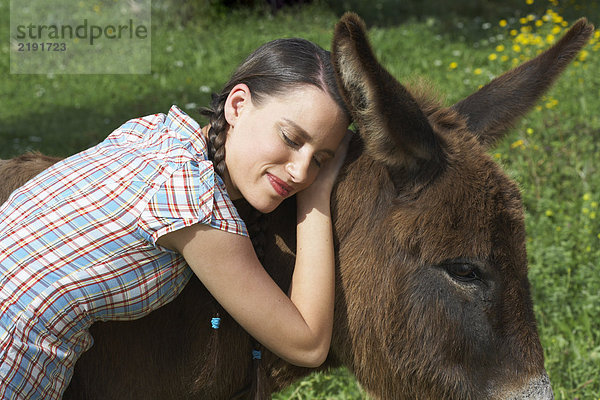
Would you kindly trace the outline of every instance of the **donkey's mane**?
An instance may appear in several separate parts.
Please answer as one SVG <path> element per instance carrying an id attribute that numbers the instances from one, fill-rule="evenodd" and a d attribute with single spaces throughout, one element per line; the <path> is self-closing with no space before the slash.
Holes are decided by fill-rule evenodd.
<path id="1" fill-rule="evenodd" d="M 445 95 L 439 91 L 437 87 L 432 83 L 420 77 L 413 78 L 404 85 L 412 95 L 424 114 L 432 125 L 442 131 L 449 130 L 454 131 L 454 135 L 458 131 L 462 131 L 467 129 L 467 123 L 464 117 L 451 108 L 444 105 L 446 101 Z"/>

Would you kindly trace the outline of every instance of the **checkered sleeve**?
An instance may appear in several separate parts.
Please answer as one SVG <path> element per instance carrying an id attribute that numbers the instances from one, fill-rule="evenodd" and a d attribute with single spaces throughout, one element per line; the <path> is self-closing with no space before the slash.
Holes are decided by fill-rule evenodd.
<path id="1" fill-rule="evenodd" d="M 210 161 L 190 161 L 185 163 L 178 169 L 163 183 L 150 200 L 141 215 L 138 225 L 138 231 L 144 239 L 155 246 L 157 239 L 166 234 L 197 223 L 202 223 L 218 229 L 247 236 L 248 235 L 244 221 L 242 220 L 225 190 L 220 177 L 216 174 Z"/>

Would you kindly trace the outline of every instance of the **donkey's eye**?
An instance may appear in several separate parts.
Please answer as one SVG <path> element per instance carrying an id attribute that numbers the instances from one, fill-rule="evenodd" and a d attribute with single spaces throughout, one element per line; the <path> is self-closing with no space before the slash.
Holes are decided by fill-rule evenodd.
<path id="1" fill-rule="evenodd" d="M 475 266 L 471 264 L 459 262 L 454 263 L 449 263 L 444 266 L 447 272 L 452 278 L 461 282 L 469 282 L 481 280 L 481 275 L 479 269 Z"/>

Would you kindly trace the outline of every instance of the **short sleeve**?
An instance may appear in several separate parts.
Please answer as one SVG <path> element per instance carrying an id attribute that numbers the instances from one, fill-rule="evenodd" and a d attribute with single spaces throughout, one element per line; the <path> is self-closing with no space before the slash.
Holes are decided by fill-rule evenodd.
<path id="1" fill-rule="evenodd" d="M 223 187 L 218 184 L 222 182 L 214 172 L 211 161 L 189 161 L 182 165 L 170 175 L 152 196 L 141 214 L 138 224 L 138 231 L 144 239 L 155 246 L 157 239 L 166 234 L 197 223 L 203 223 L 218 229 L 247 236 L 247 231 L 245 225 Z"/>
<path id="2" fill-rule="evenodd" d="M 215 184 L 213 200 L 213 212 L 211 218 L 210 225 L 215 228 L 243 235 L 248 236 L 246 225 L 239 215 L 232 201 L 229 197 L 226 191 L 224 182 L 218 174 L 215 174 Z"/>

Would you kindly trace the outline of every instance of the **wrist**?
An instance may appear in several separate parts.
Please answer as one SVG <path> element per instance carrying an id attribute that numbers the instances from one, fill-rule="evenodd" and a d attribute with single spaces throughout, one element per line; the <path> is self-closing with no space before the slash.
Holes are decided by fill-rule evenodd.
<path id="1" fill-rule="evenodd" d="M 330 194 L 321 192 L 308 196 L 302 196 L 300 192 L 297 197 L 297 212 L 299 220 L 303 215 L 306 215 L 312 212 L 317 212 L 323 215 L 330 217 Z"/>

